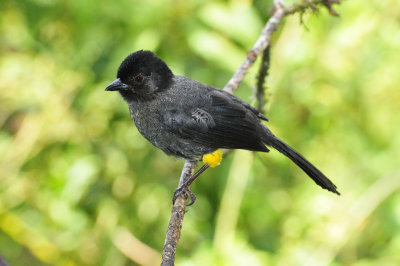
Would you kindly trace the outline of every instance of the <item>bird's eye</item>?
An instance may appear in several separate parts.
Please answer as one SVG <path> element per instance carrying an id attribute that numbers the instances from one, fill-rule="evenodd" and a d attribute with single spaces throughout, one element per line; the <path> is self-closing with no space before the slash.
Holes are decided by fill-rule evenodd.
<path id="1" fill-rule="evenodd" d="M 142 82 L 144 78 L 143 75 L 140 74 L 135 77 L 135 81 L 141 83 Z"/>

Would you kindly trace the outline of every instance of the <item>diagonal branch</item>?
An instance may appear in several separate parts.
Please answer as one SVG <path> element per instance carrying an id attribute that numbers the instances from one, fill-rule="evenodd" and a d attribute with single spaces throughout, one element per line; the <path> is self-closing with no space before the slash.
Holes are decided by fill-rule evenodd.
<path id="1" fill-rule="evenodd" d="M 286 9 L 284 6 L 283 0 L 275 0 L 274 3 L 273 13 L 267 22 L 258 39 L 250 51 L 249 50 L 246 57 L 224 88 L 224 90 L 233 93 L 235 89 L 239 86 L 249 69 L 254 63 L 259 55 L 270 45 L 271 35 L 276 31 L 284 16 L 298 12 L 304 12 L 304 10 L 308 8 L 315 9 L 317 5 L 323 5 L 328 8 L 329 12 L 333 15 L 337 13 L 330 7 L 334 3 L 339 3 L 339 0 L 304 0 Z M 163 249 L 162 264 L 164 266 L 174 265 L 176 250 L 178 242 L 180 237 L 183 220 L 184 219 L 187 196 L 185 193 L 181 193 L 176 199 L 173 207 L 164 245 Z M 197 164 L 197 162 L 187 160 L 184 165 L 178 187 L 182 184 L 192 175 Z"/>
<path id="2" fill-rule="evenodd" d="M 240 84 L 248 70 L 254 63 L 259 54 L 266 48 L 270 40 L 270 36 L 277 28 L 285 13 L 283 5 L 278 5 L 274 14 L 268 21 L 259 38 L 251 50 L 247 54 L 246 58 L 225 87 L 224 90 L 232 93 Z M 161 265 L 174 265 L 176 249 L 179 239 L 185 212 L 186 202 L 185 194 L 183 193 L 178 196 L 174 204 L 167 232 L 163 250 L 162 263 Z M 190 176 L 193 172 L 197 164 L 192 161 L 186 161 L 181 174 L 179 185 L 184 183 Z"/>
<path id="3" fill-rule="evenodd" d="M 259 38 L 254 45 L 250 51 L 249 50 L 245 59 L 225 86 L 224 90 L 232 93 L 239 86 L 249 69 L 254 63 L 259 55 L 263 52 L 268 45 L 269 45 L 271 36 L 278 27 L 282 19 L 285 15 L 286 11 L 283 5 L 280 1 L 276 1 L 279 3 L 275 5 L 275 10 L 272 16 L 267 22 Z"/>

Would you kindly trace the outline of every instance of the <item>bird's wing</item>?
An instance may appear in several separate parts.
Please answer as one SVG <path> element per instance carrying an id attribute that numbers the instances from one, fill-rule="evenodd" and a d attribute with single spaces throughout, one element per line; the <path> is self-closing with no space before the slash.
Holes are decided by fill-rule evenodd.
<path id="1" fill-rule="evenodd" d="M 222 90 L 216 90 L 218 91 L 214 91 L 213 93 L 222 95 L 229 98 L 238 104 L 243 105 L 246 109 L 250 111 L 254 114 L 260 119 L 265 121 L 269 121 L 269 119 L 261 113 L 255 108 L 246 102 L 244 101 L 232 94 Z"/>
<path id="2" fill-rule="evenodd" d="M 157 114 L 160 121 L 164 126 L 165 129 L 173 133 L 178 134 L 182 137 L 190 139 L 197 133 L 202 132 L 206 133 L 211 128 L 216 127 L 214 120 L 211 115 L 204 110 L 199 108 L 192 108 L 188 109 L 181 107 L 172 107 L 168 108 Z"/>
<path id="3" fill-rule="evenodd" d="M 202 104 L 200 102 L 199 107 L 193 108 L 190 103 L 186 106 L 168 108 L 159 114 L 159 118 L 166 130 L 176 134 L 196 144 L 214 148 L 243 149 L 261 151 L 268 151 L 260 137 L 262 127 L 260 124 L 260 118 L 244 105 L 237 101 L 220 93 L 220 91 L 211 91 L 207 96 L 209 100 Z"/>

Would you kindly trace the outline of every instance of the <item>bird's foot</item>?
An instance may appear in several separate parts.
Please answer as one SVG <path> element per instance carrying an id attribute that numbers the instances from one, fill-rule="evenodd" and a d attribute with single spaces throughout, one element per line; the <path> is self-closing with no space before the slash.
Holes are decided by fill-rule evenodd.
<path id="1" fill-rule="evenodd" d="M 193 205 L 196 200 L 196 198 L 195 194 L 191 191 L 187 185 L 183 184 L 183 185 L 176 189 L 173 198 L 173 204 L 174 204 L 176 200 L 179 196 L 183 194 L 185 198 L 186 199 L 190 198 L 190 202 L 186 204 L 186 206 L 190 206 Z"/>
<path id="2" fill-rule="evenodd" d="M 190 202 L 185 205 L 189 206 L 193 205 L 196 200 L 196 197 L 194 193 L 190 191 L 189 187 L 198 176 L 202 173 L 209 167 L 214 167 L 218 165 L 222 159 L 222 151 L 218 150 L 210 154 L 207 154 L 203 156 L 203 162 L 205 163 L 196 173 L 183 183 L 180 187 L 176 189 L 173 198 L 173 205 L 180 194 L 181 195 L 184 194 L 186 200 L 190 197 Z"/>

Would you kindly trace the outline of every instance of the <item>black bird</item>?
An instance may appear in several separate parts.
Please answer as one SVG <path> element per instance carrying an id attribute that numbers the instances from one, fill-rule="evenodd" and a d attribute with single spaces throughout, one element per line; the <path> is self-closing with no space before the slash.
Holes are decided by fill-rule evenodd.
<path id="1" fill-rule="evenodd" d="M 269 121 L 266 117 L 247 103 L 227 92 L 183 76 L 174 75 L 165 62 L 149 51 L 140 50 L 127 56 L 119 67 L 116 80 L 107 87 L 106 91 L 119 91 L 124 100 L 128 103 L 131 117 L 140 133 L 155 146 L 159 148 L 169 155 L 191 160 L 200 160 L 203 155 L 211 153 L 221 148 L 230 149 L 241 149 L 264 152 L 269 152 L 268 146 L 274 148 L 289 158 L 296 164 L 317 184 L 323 188 L 340 195 L 335 186 L 325 175 L 300 154 L 274 135 L 261 121 Z"/>

